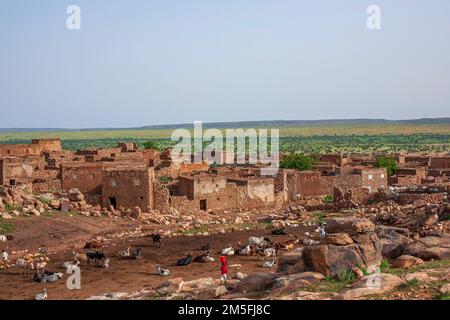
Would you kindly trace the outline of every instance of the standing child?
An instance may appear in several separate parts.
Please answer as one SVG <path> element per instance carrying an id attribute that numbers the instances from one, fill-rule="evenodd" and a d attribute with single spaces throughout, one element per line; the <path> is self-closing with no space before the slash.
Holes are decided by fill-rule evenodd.
<path id="1" fill-rule="evenodd" d="M 226 257 L 225 256 L 221 256 L 220 258 L 221 266 L 220 271 L 221 269 L 221 283 L 224 284 L 226 283 L 227 279 L 228 270 Z"/>

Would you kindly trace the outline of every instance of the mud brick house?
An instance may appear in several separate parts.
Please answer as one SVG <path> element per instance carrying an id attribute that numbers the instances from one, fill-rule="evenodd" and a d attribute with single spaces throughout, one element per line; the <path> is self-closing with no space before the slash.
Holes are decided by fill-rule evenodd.
<path id="1" fill-rule="evenodd" d="M 421 184 L 421 179 L 416 176 L 412 175 L 396 175 L 388 178 L 388 181 L 389 185 L 398 186 L 405 186 L 416 185 Z"/>
<path id="2" fill-rule="evenodd" d="M 386 168 L 356 168 L 354 172 L 360 176 L 361 182 L 361 188 L 367 188 L 371 193 L 376 192 L 380 189 L 384 189 L 388 187 L 388 179 L 387 172 Z"/>
<path id="3" fill-rule="evenodd" d="M 206 162 L 202 162 L 202 163 L 180 164 L 178 173 L 179 175 L 183 175 L 192 173 L 197 172 L 208 172 L 210 167 Z"/>
<path id="4" fill-rule="evenodd" d="M 450 169 L 450 156 L 441 157 L 432 157 L 430 160 L 430 169 L 437 170 L 441 170 Z"/>
<path id="5" fill-rule="evenodd" d="M 211 209 L 220 210 L 238 207 L 237 198 L 234 186 L 227 183 L 227 178 L 223 176 L 219 176 L 204 174 L 197 174 L 199 175 L 181 176 L 179 177 L 177 190 L 179 195 L 187 197 L 187 199 L 193 201 L 196 207 L 201 210 L 207 210 Z"/>
<path id="6" fill-rule="evenodd" d="M 58 152 L 62 151 L 61 140 L 59 139 L 33 139 L 31 144 L 0 144 L 0 158 L 3 157 L 12 155 L 15 156 L 40 155 L 44 152 L 49 152 L 56 151 Z"/>
<path id="7" fill-rule="evenodd" d="M 343 166 L 347 165 L 351 163 L 351 158 L 348 157 L 343 155 L 344 154 L 325 154 L 320 156 L 320 161 L 322 162 L 326 162 L 335 164 L 337 166 Z"/>
<path id="8" fill-rule="evenodd" d="M 45 164 L 43 158 L 37 156 L 17 157 L 12 156 L 10 157 L 3 157 L 0 161 L 0 184 L 5 185 L 14 185 L 24 183 L 32 183 L 34 179 L 34 174 L 36 170 L 40 170 L 44 169 Z"/>
<path id="9" fill-rule="evenodd" d="M 67 191 L 73 188 L 79 189 L 82 193 L 87 194 L 94 194 L 101 195 L 102 191 L 102 176 L 103 164 L 100 162 L 83 162 L 79 163 L 75 162 L 70 162 L 61 164 L 61 185 L 63 190 Z"/>
<path id="10" fill-rule="evenodd" d="M 137 144 L 133 142 L 119 142 L 118 144 L 118 148 L 120 149 L 122 153 L 129 152 L 136 152 L 138 149 Z"/>
<path id="11" fill-rule="evenodd" d="M 160 153 L 160 151 L 159 150 L 151 149 L 143 149 L 145 150 L 141 150 L 142 157 L 144 158 L 147 166 L 150 167 L 158 167 L 161 162 Z"/>
<path id="12" fill-rule="evenodd" d="M 153 168 L 144 168 L 122 167 L 120 168 L 105 168 L 102 172 L 102 206 L 107 208 L 111 206 L 116 209 L 121 207 L 126 208 L 139 207 L 143 212 L 148 212 L 154 208 L 154 197 L 153 199 L 154 190 L 155 176 Z"/>
<path id="13" fill-rule="evenodd" d="M 275 204 L 275 185 L 274 178 L 264 177 L 242 177 L 240 178 L 232 178 L 228 179 L 228 182 L 235 183 L 239 193 L 239 207 L 245 209 L 255 209 L 259 208 L 270 207 Z"/>
<path id="14" fill-rule="evenodd" d="M 405 163 L 405 165 L 412 166 L 423 166 L 428 167 L 430 162 L 430 156 L 428 155 L 418 155 L 408 154 L 410 155 L 405 155 L 404 161 Z"/>
<path id="15" fill-rule="evenodd" d="M 388 178 L 389 185 L 405 186 L 410 185 L 420 185 L 422 180 L 426 178 L 427 174 L 427 171 L 425 167 L 402 167 L 397 170 L 394 176 Z"/>

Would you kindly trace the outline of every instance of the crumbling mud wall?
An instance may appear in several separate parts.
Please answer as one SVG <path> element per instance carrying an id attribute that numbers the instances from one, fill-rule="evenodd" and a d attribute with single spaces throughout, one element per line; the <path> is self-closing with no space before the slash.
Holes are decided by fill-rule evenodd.
<path id="1" fill-rule="evenodd" d="M 153 209 L 153 200 L 154 180 L 155 180 L 153 168 L 105 168 L 102 172 L 102 205 L 107 208 L 113 207 L 115 209 L 123 207 L 126 208 L 139 207 L 142 211 L 147 212 Z"/>

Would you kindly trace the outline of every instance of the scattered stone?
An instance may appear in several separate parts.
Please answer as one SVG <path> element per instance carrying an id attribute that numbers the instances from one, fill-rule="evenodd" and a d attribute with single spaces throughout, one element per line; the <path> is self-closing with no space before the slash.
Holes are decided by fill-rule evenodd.
<path id="1" fill-rule="evenodd" d="M 7 212 L 3 212 L 2 214 L 1 212 L 1 217 L 4 219 L 12 219 L 12 216 Z"/>

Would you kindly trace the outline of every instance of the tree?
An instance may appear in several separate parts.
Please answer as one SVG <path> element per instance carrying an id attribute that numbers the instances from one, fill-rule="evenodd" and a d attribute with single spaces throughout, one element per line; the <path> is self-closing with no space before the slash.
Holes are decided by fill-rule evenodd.
<path id="1" fill-rule="evenodd" d="M 380 168 L 386 168 L 387 170 L 388 175 L 391 176 L 395 174 L 398 170 L 398 165 L 395 159 L 394 158 L 384 157 L 378 157 L 375 164 L 375 167 Z"/>
<path id="2" fill-rule="evenodd" d="M 158 149 L 158 144 L 152 141 L 147 141 L 143 143 L 144 149 Z"/>
<path id="3" fill-rule="evenodd" d="M 302 154 L 294 153 L 296 154 L 291 154 L 283 158 L 280 163 L 280 167 L 286 169 L 296 169 L 300 171 L 310 170 L 312 169 L 313 161 L 311 158 Z"/>

